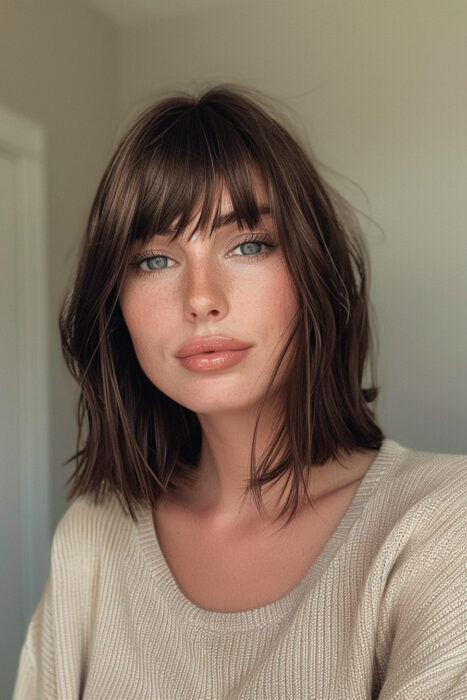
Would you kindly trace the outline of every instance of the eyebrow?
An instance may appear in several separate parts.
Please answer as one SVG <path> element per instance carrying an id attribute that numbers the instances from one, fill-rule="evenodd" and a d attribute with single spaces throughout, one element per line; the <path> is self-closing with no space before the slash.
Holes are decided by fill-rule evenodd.
<path id="1" fill-rule="evenodd" d="M 237 221 L 237 216 L 234 210 L 230 210 L 215 219 L 212 228 L 213 231 L 220 228 L 224 227 Z M 262 205 L 258 205 L 258 211 L 260 216 L 264 216 L 271 215 L 271 209 L 269 205 L 265 204 L 260 204 Z M 162 235 L 171 234 L 175 233 L 176 229 L 170 228 L 161 233 L 157 235 Z"/>
<path id="2" fill-rule="evenodd" d="M 215 220 L 213 226 L 213 230 L 226 226 L 232 223 L 236 222 L 237 218 L 235 211 L 231 210 L 220 216 Z M 258 211 L 261 216 L 271 215 L 271 209 L 269 205 L 258 205 Z"/>

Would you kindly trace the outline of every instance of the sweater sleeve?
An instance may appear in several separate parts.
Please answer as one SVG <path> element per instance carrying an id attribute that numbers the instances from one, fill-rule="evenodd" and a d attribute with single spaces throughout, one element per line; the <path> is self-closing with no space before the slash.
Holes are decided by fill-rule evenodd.
<path id="1" fill-rule="evenodd" d="M 26 638 L 21 651 L 13 697 L 13 700 L 40 700 L 44 698 L 52 700 L 57 698 L 54 642 L 51 591 L 52 582 L 50 576 L 27 631 Z"/>
<path id="2" fill-rule="evenodd" d="M 29 625 L 19 661 L 13 700 L 52 700 L 64 698 L 74 700 L 80 697 L 86 666 L 86 653 L 92 610 L 91 604 L 93 575 L 99 557 L 92 543 L 100 538 L 95 537 L 96 518 L 93 511 L 84 499 L 78 499 L 67 511 L 58 525 L 52 542 L 50 574 L 41 598 Z"/>
<path id="3" fill-rule="evenodd" d="M 380 613 L 388 619 L 392 618 L 392 638 L 379 700 L 408 700 L 422 698 L 426 700 L 459 700 L 467 698 L 467 653 L 466 552 L 467 530 L 465 516 L 465 503 L 460 496 L 456 502 L 432 505 L 410 549 L 402 552 L 393 577 L 388 583 L 386 595 Z"/>

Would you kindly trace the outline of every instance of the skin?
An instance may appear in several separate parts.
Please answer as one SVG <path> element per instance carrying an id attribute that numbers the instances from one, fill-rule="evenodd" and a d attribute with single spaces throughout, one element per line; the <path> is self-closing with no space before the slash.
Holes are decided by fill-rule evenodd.
<path id="1" fill-rule="evenodd" d="M 202 444 L 197 483 L 185 493 L 182 488 L 173 498 L 178 506 L 194 514 L 218 533 L 254 527 L 263 520 L 250 496 L 242 500 L 244 488 L 249 476 L 250 448 L 259 404 L 265 393 L 272 371 L 282 352 L 294 315 L 298 310 L 298 297 L 287 267 L 271 216 L 265 214 L 255 232 L 265 232 L 274 240 L 275 247 L 241 245 L 249 231 L 239 231 L 235 222 L 216 230 L 210 239 L 190 225 L 177 240 L 170 244 L 166 236 L 159 235 L 133 251 L 133 255 L 151 257 L 155 252 L 168 258 L 162 271 L 139 271 L 133 266 L 127 272 L 119 302 L 141 367 L 150 380 L 163 392 L 175 401 L 197 413 L 202 429 Z M 236 365 L 224 370 L 203 373 L 188 371 L 175 356 L 181 345 L 196 335 L 221 335 L 238 339 L 252 346 L 244 359 Z M 370 463 L 369 454 L 364 461 L 349 457 L 345 464 L 358 467 L 350 472 L 333 463 L 313 471 L 313 494 L 318 498 L 326 496 L 360 478 Z M 257 441 L 257 456 L 261 455 L 269 443 L 276 408 L 281 399 L 285 369 L 284 363 L 273 384 L 273 396 L 262 415 Z M 281 484 L 263 494 L 268 517 L 275 516 Z M 256 180 L 257 201 L 267 204 L 267 193 L 261 182 Z M 232 209 L 228 192 L 222 191 L 221 215 Z M 265 253 L 252 256 L 252 251 Z"/>

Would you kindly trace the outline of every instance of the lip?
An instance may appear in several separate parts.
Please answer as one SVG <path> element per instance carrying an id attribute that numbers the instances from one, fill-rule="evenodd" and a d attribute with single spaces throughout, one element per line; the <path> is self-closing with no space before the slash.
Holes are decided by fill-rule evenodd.
<path id="1" fill-rule="evenodd" d="M 195 372 L 208 372 L 228 369 L 239 363 L 248 353 L 250 348 L 246 348 L 238 350 L 227 350 L 209 353 L 202 353 L 178 358 L 185 369 Z"/>
<path id="2" fill-rule="evenodd" d="M 245 350 L 251 347 L 248 343 L 232 338 L 221 336 L 199 336 L 192 339 L 180 347 L 176 355 L 177 358 L 184 358 L 205 353 L 214 352 L 236 351 Z M 209 358 L 209 354 L 204 357 Z"/>

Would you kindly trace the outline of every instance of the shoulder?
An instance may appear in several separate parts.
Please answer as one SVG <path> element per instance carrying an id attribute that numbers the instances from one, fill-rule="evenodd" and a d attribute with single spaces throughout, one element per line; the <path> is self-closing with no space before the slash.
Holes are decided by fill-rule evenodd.
<path id="1" fill-rule="evenodd" d="M 460 592 L 466 561 L 467 520 L 465 516 L 467 503 L 466 473 L 467 467 L 467 457 L 462 455 L 444 454 L 418 451 L 405 448 L 393 442 L 386 442 L 385 451 L 389 456 L 372 497 L 372 506 L 368 509 L 365 523 L 374 545 L 372 563 L 377 580 L 385 581 L 385 601 L 397 610 L 403 600 L 407 601 L 409 611 L 426 604 L 435 599 L 434 591 L 443 592 L 457 600 Z"/>
<path id="2" fill-rule="evenodd" d="M 52 559 L 59 557 L 66 557 L 68 561 L 76 561 L 85 558 L 89 560 L 93 554 L 101 555 L 110 549 L 121 548 L 134 537 L 135 527 L 133 521 L 115 494 L 108 493 L 97 502 L 94 496 L 90 494 L 79 496 L 71 505 L 62 517 L 57 526 L 54 535 L 52 545 Z"/>
<path id="3" fill-rule="evenodd" d="M 375 530 L 381 533 L 380 547 L 372 563 L 373 570 L 367 579 L 370 590 L 379 591 L 377 626 L 379 641 L 378 660 L 384 680 L 381 698 L 415 697 L 420 688 L 432 688 L 437 697 L 448 697 L 449 691 L 457 687 L 462 669 L 462 659 L 459 655 L 465 636 L 466 603 L 465 584 L 467 521 L 465 516 L 467 497 L 466 481 L 467 457 L 462 455 L 442 454 L 410 450 L 393 444 L 397 456 L 378 484 L 378 500 L 385 505 L 375 520 Z"/>
<path id="4" fill-rule="evenodd" d="M 377 469 L 379 478 L 366 505 L 362 522 L 374 546 L 382 557 L 387 571 L 397 562 L 417 560 L 424 569 L 432 557 L 432 551 L 444 550 L 436 565 L 445 557 L 463 559 L 467 534 L 467 520 L 465 516 L 467 504 L 467 457 L 462 455 L 432 453 L 405 448 L 393 441 L 386 440 L 382 448 Z"/>
<path id="5" fill-rule="evenodd" d="M 467 536 L 467 520 L 465 516 L 467 503 L 467 488 L 466 483 L 467 457 L 462 455 L 444 454 L 418 451 L 402 447 L 396 443 L 386 441 L 385 450 L 389 457 L 372 498 L 373 505 L 368 512 L 372 525 L 372 534 L 388 571 L 394 566 L 405 573 L 418 571 L 423 577 L 429 574 L 434 577 L 447 575 L 451 565 L 457 569 L 465 559 L 465 543 Z"/>
<path id="6" fill-rule="evenodd" d="M 415 450 L 404 447 L 393 441 L 386 441 L 385 447 L 388 458 L 387 466 L 380 481 L 379 488 L 391 491 L 398 501 L 407 508 L 422 502 L 448 502 L 452 500 L 460 503 L 465 501 L 467 494 L 467 456 L 463 455 L 436 453 Z"/>

